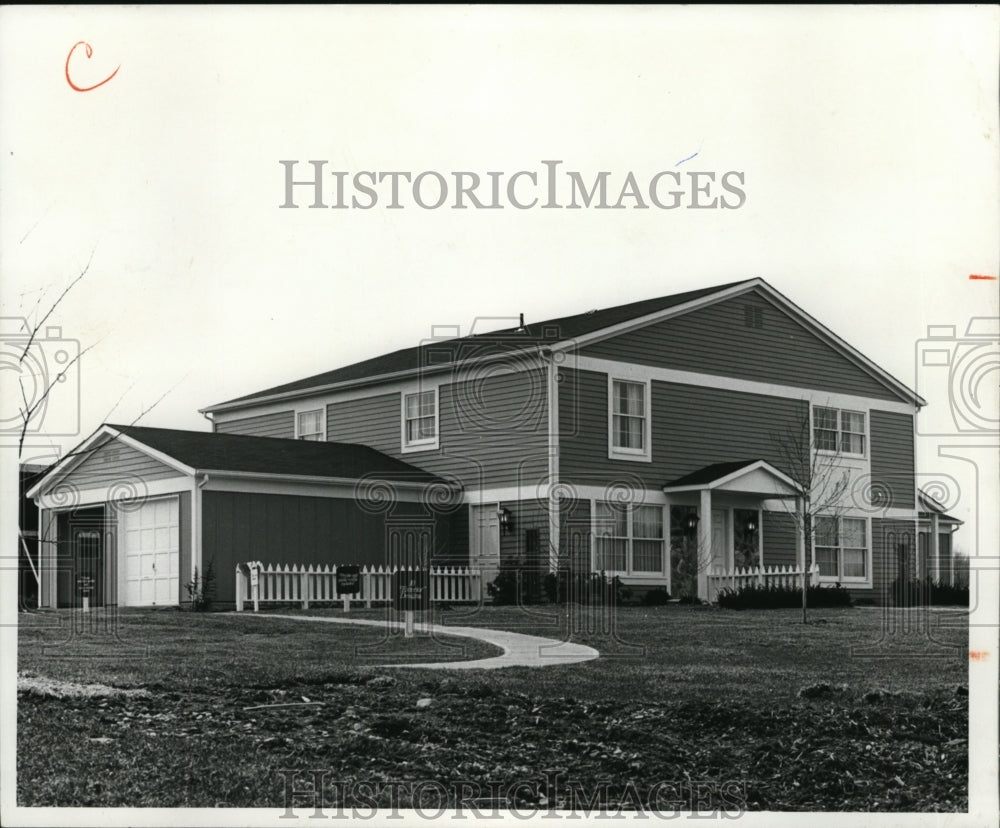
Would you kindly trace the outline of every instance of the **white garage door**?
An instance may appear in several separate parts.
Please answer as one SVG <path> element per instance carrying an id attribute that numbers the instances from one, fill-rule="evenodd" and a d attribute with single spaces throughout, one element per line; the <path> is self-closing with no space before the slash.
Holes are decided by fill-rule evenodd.
<path id="1" fill-rule="evenodd" d="M 130 606 L 178 605 L 179 581 L 179 498 L 173 497 L 149 502 L 123 513 L 123 545 L 125 564 L 125 605 Z"/>

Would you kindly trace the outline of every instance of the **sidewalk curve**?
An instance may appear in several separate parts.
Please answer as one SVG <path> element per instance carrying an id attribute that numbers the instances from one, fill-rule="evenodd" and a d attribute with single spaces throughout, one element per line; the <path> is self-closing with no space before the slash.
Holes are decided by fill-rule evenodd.
<path id="1" fill-rule="evenodd" d="M 384 667 L 461 670 L 472 669 L 496 669 L 515 666 L 540 667 L 571 664 L 596 659 L 601 654 L 595 649 L 584 645 L 542 637 L 504 631 L 471 627 L 436 625 L 432 630 L 441 635 L 473 638 L 501 648 L 504 652 L 498 656 L 467 661 L 378 665 Z M 275 615 L 268 614 L 254 616 L 326 623 L 349 624 L 381 627 L 404 628 L 404 622 L 293 615 Z M 415 628 L 418 632 L 428 632 L 427 624 L 417 624 Z"/>

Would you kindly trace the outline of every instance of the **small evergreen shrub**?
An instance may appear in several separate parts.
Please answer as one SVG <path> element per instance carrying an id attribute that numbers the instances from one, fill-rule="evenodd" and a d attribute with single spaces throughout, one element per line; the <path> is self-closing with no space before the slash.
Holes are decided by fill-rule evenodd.
<path id="1" fill-rule="evenodd" d="M 209 561 L 205 568 L 204 573 L 200 576 L 197 568 L 195 568 L 192 580 L 184 584 L 191 603 L 191 609 L 195 611 L 208 611 L 213 605 L 215 589 L 215 576 L 213 562 Z"/>
<path id="2" fill-rule="evenodd" d="M 641 600 L 642 606 L 661 606 L 669 603 L 671 596 L 665 587 L 656 587 L 646 591 Z"/>

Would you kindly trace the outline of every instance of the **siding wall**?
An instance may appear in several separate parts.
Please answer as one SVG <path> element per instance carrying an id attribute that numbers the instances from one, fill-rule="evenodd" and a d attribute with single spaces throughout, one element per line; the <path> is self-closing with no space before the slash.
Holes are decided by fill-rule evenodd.
<path id="1" fill-rule="evenodd" d="M 908 570 L 907 577 L 916 578 L 918 542 L 916 521 L 873 518 L 871 522 L 872 526 L 873 566 L 873 590 L 858 591 L 855 596 L 863 600 L 873 600 L 882 604 L 888 604 L 888 592 L 892 582 L 900 573 L 902 563 Z M 905 548 L 905 553 L 900 551 L 900 547 Z"/>
<path id="2" fill-rule="evenodd" d="M 875 485 L 881 484 L 889 489 L 892 501 L 887 505 L 898 508 L 915 508 L 915 477 L 913 415 L 873 410 L 870 413 L 870 448 L 872 480 Z"/>
<path id="3" fill-rule="evenodd" d="M 234 603 L 235 565 L 240 562 L 259 560 L 265 564 L 341 564 L 384 565 L 388 563 L 388 534 L 395 527 L 425 528 L 433 532 L 434 563 L 445 556 L 451 564 L 453 545 L 467 549 L 468 526 L 461 516 L 465 509 L 459 509 L 450 515 L 432 515 L 419 503 L 397 503 L 389 513 L 365 511 L 353 500 L 281 495 L 204 491 L 203 496 L 203 563 L 212 561 L 217 581 L 216 599 L 222 606 Z"/>
<path id="4" fill-rule="evenodd" d="M 806 402 L 725 390 L 652 381 L 651 463 L 608 459 L 608 395 L 606 374 L 562 368 L 560 385 L 560 481 L 576 484 L 603 485 L 615 480 L 636 481 L 646 488 L 659 488 L 668 482 L 711 463 L 738 460 L 764 459 L 787 473 L 791 472 L 776 445 L 774 435 L 798 432 L 804 417 L 808 416 Z"/>
<path id="5" fill-rule="evenodd" d="M 763 563 L 766 567 L 779 566 L 797 566 L 796 543 L 797 526 L 795 521 L 788 513 L 781 512 L 763 511 Z"/>
<path id="6" fill-rule="evenodd" d="M 591 524 L 590 501 L 583 499 L 567 499 L 560 500 L 560 550 L 562 561 L 574 571 L 591 571 Z"/>
<path id="7" fill-rule="evenodd" d="M 581 348 L 584 355 L 750 380 L 895 400 L 899 398 L 881 383 L 824 342 L 757 292 L 754 292 Z M 749 305 L 764 315 L 761 328 L 747 327 L 744 308 Z"/>
<path id="8" fill-rule="evenodd" d="M 435 450 L 401 453 L 401 394 L 395 393 L 332 404 L 327 407 L 327 440 L 362 443 L 433 473 L 454 477 L 469 489 L 518 485 L 533 489 L 547 474 L 547 406 L 543 372 L 535 371 L 488 377 L 474 382 L 441 386 L 439 394 L 440 447 Z"/>
<path id="9" fill-rule="evenodd" d="M 220 433 L 291 439 L 295 439 L 295 412 L 290 410 L 266 415 L 248 417 L 226 422 L 214 422 L 214 431 Z"/>
<path id="10" fill-rule="evenodd" d="M 130 483 L 135 486 L 137 481 L 145 480 L 150 481 L 168 478 L 180 475 L 177 471 L 136 449 L 117 440 L 112 440 L 96 450 L 71 472 L 72 485 L 80 490 L 93 488 L 106 487 L 111 491 L 118 484 L 126 485 Z"/>

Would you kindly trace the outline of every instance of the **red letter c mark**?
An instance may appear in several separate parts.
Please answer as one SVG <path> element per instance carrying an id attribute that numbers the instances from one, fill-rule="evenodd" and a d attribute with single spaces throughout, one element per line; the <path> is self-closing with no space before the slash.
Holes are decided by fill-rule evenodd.
<path id="1" fill-rule="evenodd" d="M 67 56 L 65 67 L 65 74 L 67 82 L 72 89 L 79 92 L 86 92 L 98 88 L 112 79 L 120 68 L 120 64 L 106 79 L 92 86 L 86 87 L 81 87 L 74 84 L 70 76 L 69 64 L 74 51 L 81 45 L 85 46 L 87 59 L 91 57 L 93 50 L 89 43 L 83 41 L 79 41 L 73 46 Z"/>

